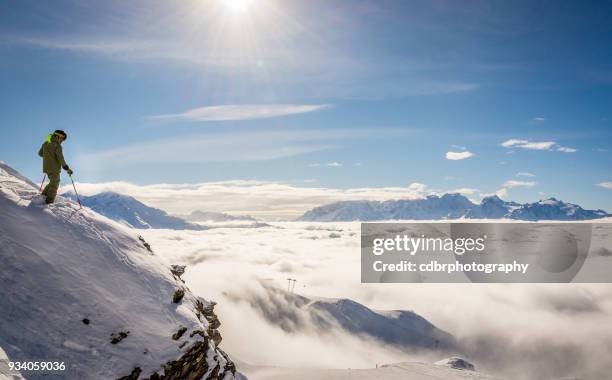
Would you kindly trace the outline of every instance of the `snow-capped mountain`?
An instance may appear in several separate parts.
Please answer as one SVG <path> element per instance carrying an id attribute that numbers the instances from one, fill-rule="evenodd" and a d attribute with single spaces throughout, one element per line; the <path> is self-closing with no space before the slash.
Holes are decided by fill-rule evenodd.
<path id="1" fill-rule="evenodd" d="M 200 230 L 206 228 L 187 222 L 180 218 L 168 215 L 165 211 L 155 208 L 146 205 L 132 197 L 112 192 L 103 192 L 92 196 L 81 196 L 81 200 L 82 204 L 103 215 L 111 219 L 134 228 L 141 229 L 155 228 L 180 230 L 185 229 Z M 76 200 L 73 193 L 67 193 L 63 195 Z"/>
<path id="2" fill-rule="evenodd" d="M 438 328 L 421 316 L 411 311 L 402 310 L 384 311 L 376 311 L 349 299 L 317 299 L 311 301 L 306 305 L 312 316 L 322 328 L 327 328 L 331 326 L 325 326 L 329 321 L 328 316 L 332 317 L 332 321 L 338 324 L 345 330 L 353 334 L 365 334 L 380 340 L 388 344 L 399 346 L 403 348 L 423 348 L 435 350 L 447 350 L 452 348 L 456 345 L 455 340 L 450 334 Z"/>
<path id="3" fill-rule="evenodd" d="M 553 198 L 533 203 L 522 204 L 504 201 L 496 196 L 485 197 L 480 204 L 475 204 L 463 195 L 457 194 L 446 194 L 442 196 L 431 195 L 423 199 L 411 200 L 367 201 L 347 201 L 334 203 L 314 208 L 297 219 L 301 221 L 342 221 L 407 220 L 426 220 L 467 218 L 480 219 L 493 219 L 506 218 L 518 220 L 584 220 L 597 219 L 612 216 L 601 210 L 586 210 L 577 205 L 560 201 Z"/>
<path id="4" fill-rule="evenodd" d="M 150 245 L 132 230 L 87 208 L 79 209 L 75 202 L 59 196 L 56 203 L 47 206 L 31 202 L 39 192 L 37 186 L 6 165 L 0 163 L 0 286 L 2 293 L 0 300 L 0 352 L 4 351 L 10 360 L 22 362 L 42 361 L 57 362 L 59 371 L 48 373 L 26 371 L 20 375 L 30 378 L 105 379 L 233 379 L 240 378 L 231 359 L 219 347 L 221 336 L 217 329 L 220 323 L 213 310 L 215 304 L 193 295 L 180 277 L 181 272 L 165 265 L 154 255 Z M 20 374 L 12 372 L 9 378 L 19 378 Z"/>
<path id="5" fill-rule="evenodd" d="M 612 216 L 603 210 L 586 210 L 577 205 L 563 202 L 554 198 L 539 201 L 539 202 L 523 205 L 512 212 L 511 216 L 513 219 L 528 220 L 585 220 L 602 218 Z"/>
<path id="6" fill-rule="evenodd" d="M 438 328 L 421 316 L 411 311 L 402 310 L 384 311 L 373 310 L 359 303 L 349 299 L 337 299 L 309 297 L 288 292 L 275 288 L 267 288 L 266 296 L 257 295 L 250 299 L 251 306 L 270 322 L 288 332 L 299 332 L 307 326 L 313 327 L 321 335 L 337 329 L 341 329 L 353 335 L 364 335 L 405 350 L 424 349 L 433 350 L 442 352 L 456 348 L 457 344 L 454 337 L 448 333 Z"/>
<path id="7" fill-rule="evenodd" d="M 218 222 L 241 221 L 256 221 L 256 219 L 248 215 L 232 215 L 224 213 L 218 212 L 208 212 L 197 210 L 192 212 L 188 215 L 184 217 L 185 220 L 195 222 Z"/>
<path id="8" fill-rule="evenodd" d="M 480 204 L 470 210 L 466 216 L 466 217 L 475 218 L 492 219 L 507 218 L 514 211 L 520 208 L 522 204 L 510 201 L 504 201 L 496 195 L 483 198 Z"/>

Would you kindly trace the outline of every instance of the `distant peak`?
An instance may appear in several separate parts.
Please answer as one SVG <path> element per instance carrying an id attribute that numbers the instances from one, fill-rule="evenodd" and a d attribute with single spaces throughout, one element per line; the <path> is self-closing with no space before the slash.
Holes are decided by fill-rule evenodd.
<path id="1" fill-rule="evenodd" d="M 503 201 L 498 195 L 494 194 L 495 195 L 490 195 L 483 198 L 482 201 L 488 201 L 503 202 Z"/>

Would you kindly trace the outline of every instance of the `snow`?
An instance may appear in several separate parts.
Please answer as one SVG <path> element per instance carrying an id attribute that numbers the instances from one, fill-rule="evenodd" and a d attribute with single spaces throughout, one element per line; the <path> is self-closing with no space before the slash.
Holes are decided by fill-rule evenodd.
<path id="1" fill-rule="evenodd" d="M 206 331 L 208 324 L 207 320 L 200 321 L 193 311 L 197 299 L 188 289 L 181 304 L 171 303 L 174 290 L 185 285 L 173 276 L 166 265 L 144 247 L 135 231 L 85 208 L 81 209 L 73 202 L 60 196 L 55 204 L 47 206 L 28 206 L 31 199 L 38 194 L 38 187 L 3 163 L 0 167 L 0 256 L 2 263 L 0 286 L 4 294 L 0 299 L 0 345 L 12 361 L 64 361 L 67 367 L 67 377 L 85 379 L 115 378 L 129 374 L 134 367 L 140 367 L 146 376 L 160 370 L 160 365 L 178 358 L 196 342 L 205 338 L 187 333 L 178 341 L 170 339 L 180 326 L 186 326 L 189 332 L 198 329 Z M 210 361 L 223 367 L 226 362 L 210 339 Z M 129 336 L 117 344 L 110 344 L 110 334 L 129 330 Z M 90 319 L 89 325 L 82 322 L 83 318 Z"/>
<path id="2" fill-rule="evenodd" d="M 113 220 L 120 222 L 125 225 L 138 229 L 162 228 L 173 229 L 203 229 L 200 226 L 189 223 L 182 219 L 177 217 L 168 215 L 165 211 L 148 206 L 132 197 L 111 192 L 104 192 L 90 196 L 81 196 L 81 203 L 93 210 Z M 65 196 L 76 201 L 76 196 L 71 192 L 65 194 Z"/>
<path id="3" fill-rule="evenodd" d="M 22 380 L 24 379 L 21 375 L 19 371 L 11 370 L 8 364 L 9 359 L 4 351 L 0 346 L 0 380 Z M 2 163 L 0 160 L 0 166 Z"/>
<path id="4" fill-rule="evenodd" d="M 391 380 L 468 380 L 494 380 L 498 378 L 472 371 L 467 371 L 433 364 L 418 362 L 406 362 L 394 364 L 384 365 L 377 368 L 361 369 L 314 369 L 292 368 L 265 367 L 241 365 L 250 380 L 308 380 L 312 379 L 323 380 L 376 380 L 380 379 Z"/>
<path id="5" fill-rule="evenodd" d="M 474 218 L 493 219 L 508 218 L 518 220 L 583 220 L 596 219 L 608 216 L 603 210 L 586 210 L 576 205 L 560 201 L 552 198 L 534 203 L 519 204 L 515 202 L 506 202 L 495 196 L 485 197 L 480 204 L 475 204 L 463 195 L 457 194 L 446 194 L 440 197 L 433 195 L 424 199 L 410 200 L 390 200 L 382 202 L 374 201 L 348 201 L 335 203 L 313 208 L 298 219 L 302 221 L 319 221 L 323 222 L 338 221 L 349 221 L 408 220 L 424 220 L 433 219 L 442 220 Z"/>

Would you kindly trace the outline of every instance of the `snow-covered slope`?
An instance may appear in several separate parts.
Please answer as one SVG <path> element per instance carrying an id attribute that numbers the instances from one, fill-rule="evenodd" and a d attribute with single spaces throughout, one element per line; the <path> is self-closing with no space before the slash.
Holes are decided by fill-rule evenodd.
<path id="1" fill-rule="evenodd" d="M 241 366 L 250 380 L 353 380 L 448 380 L 491 380 L 500 379 L 475 371 L 451 368 L 451 366 L 418 362 L 406 362 L 402 363 L 382 365 L 377 368 L 357 369 L 312 369 L 292 368 L 262 367 L 245 365 Z"/>
<path id="2" fill-rule="evenodd" d="M 506 202 L 495 196 L 485 197 L 480 204 L 475 204 L 463 195 L 457 194 L 446 194 L 440 197 L 433 194 L 423 199 L 411 200 L 367 201 L 347 201 L 334 203 L 314 208 L 301 216 L 298 220 L 303 221 L 342 221 L 407 220 L 426 220 L 467 218 L 484 219 L 493 219 L 506 218 L 518 220 L 583 220 L 598 219 L 611 216 L 602 210 L 586 210 L 577 205 L 562 202 L 552 198 L 533 203 L 521 204 L 514 202 Z"/>
<path id="3" fill-rule="evenodd" d="M 114 379 L 130 375 L 129 379 L 143 378 L 160 379 L 232 379 L 236 377 L 234 364 L 218 346 L 220 341 L 219 322 L 213 311 L 214 304 L 193 295 L 182 281 L 152 253 L 146 242 L 131 230 L 86 208 L 79 211 L 75 203 L 60 196 L 55 204 L 48 206 L 30 206 L 30 200 L 39 192 L 35 185 L 6 165 L 0 163 L 0 290 L 0 346 L 12 361 L 56 361 L 65 363 L 67 370 L 45 378 L 90 379 Z M 25 378 L 40 378 L 43 374 L 21 371 Z"/>
<path id="4" fill-rule="evenodd" d="M 132 197 L 112 192 L 104 192 L 90 196 L 81 196 L 81 200 L 82 204 L 103 215 L 111 219 L 138 229 L 144 229 L 155 228 L 180 230 L 187 229 L 199 230 L 204 228 L 194 224 L 189 223 L 180 218 L 168 215 L 165 211 L 148 206 Z M 68 193 L 64 195 L 75 200 L 73 193 Z"/>
<path id="5" fill-rule="evenodd" d="M 296 332 L 307 326 L 313 326 L 319 333 L 324 334 L 337 328 L 341 329 L 352 335 L 373 338 L 386 344 L 393 345 L 401 349 L 409 350 L 424 349 L 443 352 L 456 348 L 456 342 L 452 335 L 438 328 L 421 316 L 411 311 L 400 310 L 388 311 L 373 310 L 359 303 L 349 299 L 314 298 L 287 292 L 280 289 L 269 287 L 267 291 L 265 302 L 256 296 L 251 299 L 251 306 L 260 312 L 263 317 L 273 324 L 289 332 Z"/>

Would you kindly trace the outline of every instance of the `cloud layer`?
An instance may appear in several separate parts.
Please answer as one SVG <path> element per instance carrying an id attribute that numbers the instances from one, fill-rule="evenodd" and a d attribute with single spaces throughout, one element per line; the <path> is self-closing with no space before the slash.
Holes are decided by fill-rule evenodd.
<path id="1" fill-rule="evenodd" d="M 413 183 L 405 187 L 362 188 L 342 189 L 318 187 L 300 187 L 288 183 L 248 180 L 236 180 L 193 184 L 168 184 L 140 185 L 124 182 L 113 182 L 92 184 L 88 183 L 78 183 L 79 192 L 86 196 L 105 191 L 111 191 L 133 196 L 145 203 L 177 214 L 187 214 L 194 210 L 229 212 L 239 214 L 246 214 L 265 219 L 294 218 L 314 207 L 338 201 L 358 200 L 418 199 L 437 192 L 420 183 Z M 59 191 L 70 191 L 72 186 L 65 186 Z M 460 189 L 466 193 L 473 192 L 473 189 Z"/>
<path id="2" fill-rule="evenodd" d="M 222 322 L 223 347 L 234 356 L 254 364 L 300 367 L 346 368 L 372 367 L 376 364 L 418 360 L 431 362 L 442 359 L 394 350 L 379 342 L 348 334 L 334 328 L 322 334 L 280 297 L 271 297 L 266 288 L 286 289 L 288 277 L 297 279 L 294 292 L 302 295 L 337 298 L 350 298 L 378 310 L 413 310 L 459 339 L 463 349 L 479 370 L 510 379 L 540 380 L 571 377 L 586 378 L 607 378 L 612 360 L 612 330 L 606 327 L 612 315 L 612 288 L 607 284 L 431 284 L 424 286 L 381 284 L 360 284 L 359 223 L 274 223 L 272 227 L 235 229 L 217 228 L 202 232 L 190 231 L 146 230 L 141 232 L 157 254 L 171 263 L 184 263 L 188 265 L 184 279 L 196 294 L 219 301 L 217 311 Z M 261 313 L 268 309 L 295 313 L 300 325 L 290 333 L 269 322 Z"/>
<path id="3" fill-rule="evenodd" d="M 459 193 L 469 197 L 480 193 L 479 189 L 468 187 L 441 189 L 431 188 L 424 184 L 415 182 L 403 187 L 365 187 L 344 189 L 323 187 L 303 187 L 305 183 L 316 183 L 311 179 L 302 179 L 294 183 L 255 180 L 234 180 L 188 184 L 162 184 L 140 185 L 127 182 L 86 183 L 77 183 L 80 195 L 91 195 L 109 191 L 131 196 L 148 205 L 179 215 L 188 214 L 195 210 L 222 212 L 233 214 L 247 214 L 265 220 L 280 220 L 294 219 L 312 208 L 339 201 L 369 200 L 380 201 L 400 199 L 422 199 L 429 195 L 441 195 L 447 193 Z M 66 185 L 60 188 L 60 192 L 72 191 L 72 185 Z M 508 187 L 528 186 L 516 181 Z"/>

